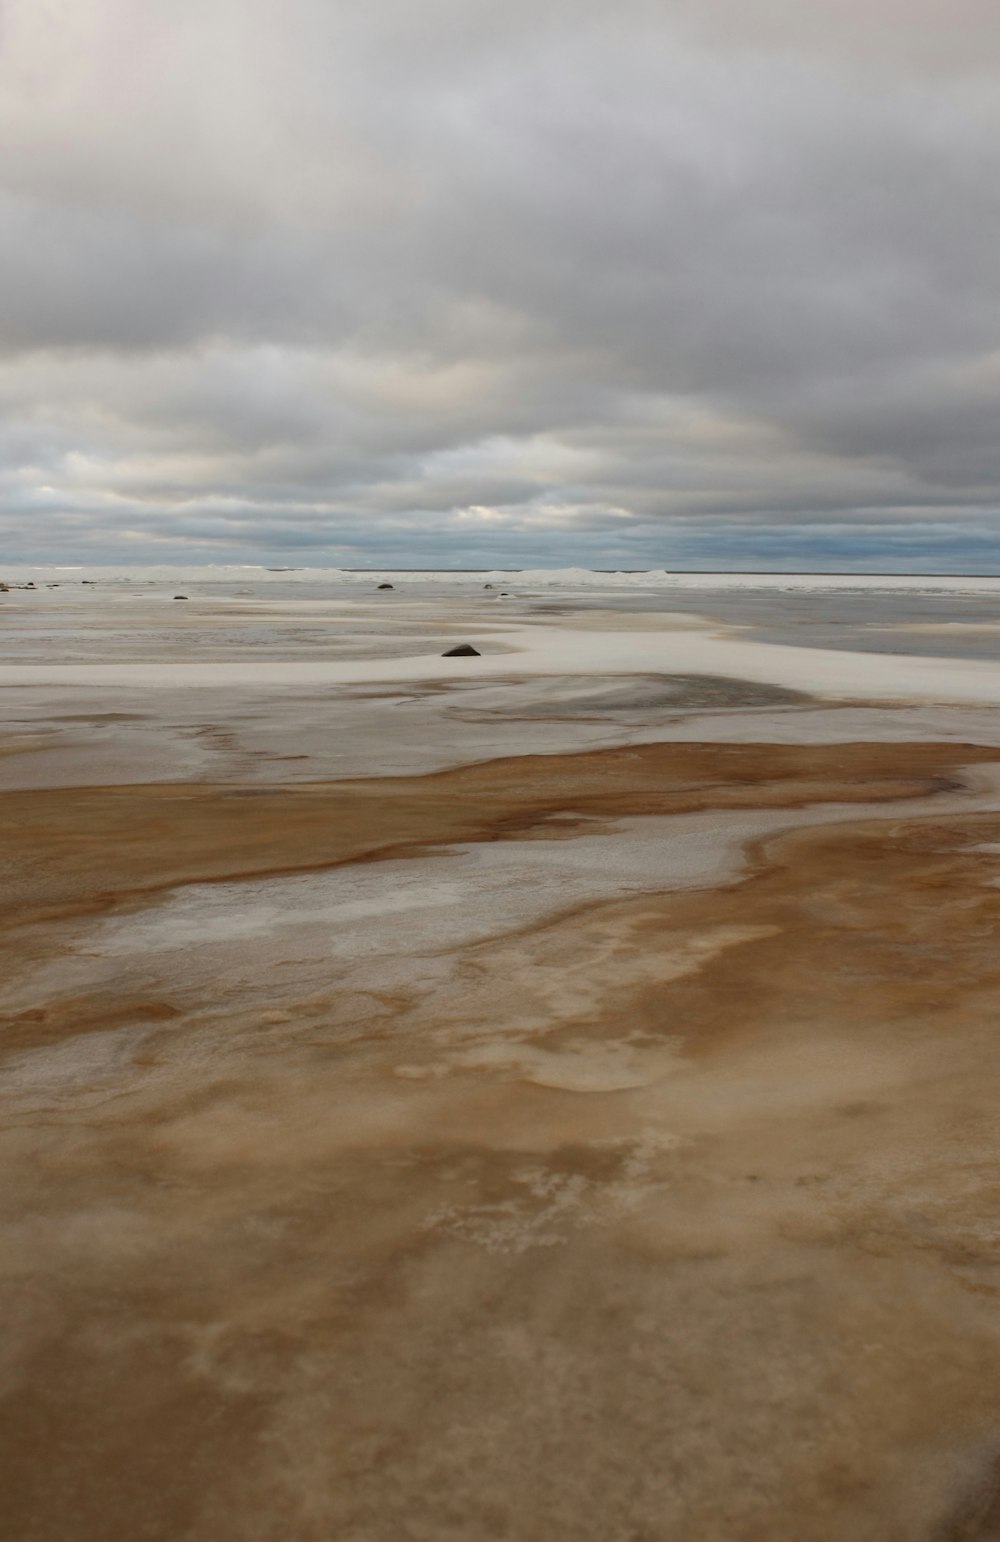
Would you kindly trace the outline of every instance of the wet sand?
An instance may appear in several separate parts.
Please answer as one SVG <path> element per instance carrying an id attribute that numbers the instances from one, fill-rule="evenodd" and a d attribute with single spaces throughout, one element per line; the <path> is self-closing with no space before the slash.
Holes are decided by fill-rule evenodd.
<path id="1" fill-rule="evenodd" d="M 157 1542 L 487 1542 L 703 1542 L 947 1542 L 1000 1536 L 1000 1323 L 998 1304 L 1000 749 L 948 726 L 947 739 L 817 742 L 815 703 L 744 700 L 718 730 L 747 742 L 638 742 L 650 696 L 618 696 L 613 722 L 588 684 L 569 707 L 630 741 L 579 753 L 505 754 L 422 774 L 279 780 L 280 766 L 227 762 L 227 777 L 129 781 L 0 789 L 2 839 L 4 1332 L 0 1414 L 5 1496 L 0 1535 L 37 1542 L 153 1539 Z M 487 728 L 509 745 L 553 701 L 543 682 Z M 799 725 L 805 743 L 749 742 L 749 736 Z M 689 701 L 689 727 L 739 697 Z M 864 716 L 830 707 L 824 733 Z M 75 753 L 62 731 L 40 760 Z"/>
<path id="2" fill-rule="evenodd" d="M 12 1088 L 3 1140 L 8 1231 L 7 1535 L 47 1537 L 580 1536 L 861 1538 L 990 1534 L 947 1527 L 990 1490 L 1000 1369 L 994 1284 L 998 1062 L 990 1004 L 996 1000 L 997 854 L 1000 813 L 906 821 L 906 800 L 956 788 L 959 770 L 996 751 L 867 745 L 826 748 L 659 746 L 332 788 L 274 790 L 264 803 L 214 789 L 133 788 L 4 796 L 5 850 L 23 873 L 4 943 L 26 962 L 67 941 L 52 922 L 142 900 L 192 880 L 300 870 L 455 841 L 572 838 L 580 817 L 890 800 L 892 817 L 765 840 L 742 883 L 590 906 L 410 967 L 403 978 L 340 980 L 300 997 L 294 970 L 223 975 L 192 993 L 177 963 L 94 997 L 60 991 L 5 1023 Z M 111 1034 L 121 1041 L 92 1064 L 80 1043 Z"/>

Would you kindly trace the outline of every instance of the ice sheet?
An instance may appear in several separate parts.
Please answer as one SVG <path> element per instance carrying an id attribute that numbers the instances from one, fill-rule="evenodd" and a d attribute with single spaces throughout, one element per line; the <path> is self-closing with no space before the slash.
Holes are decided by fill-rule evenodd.
<path id="1" fill-rule="evenodd" d="M 990 661 L 857 653 L 752 642 L 689 627 L 619 633 L 552 624 L 512 626 L 499 635 L 493 627 L 481 635 L 471 624 L 466 637 L 473 645 L 503 644 L 504 654 L 456 659 L 430 653 L 395 659 L 184 662 L 97 664 L 7 665 L 0 667 L 0 686 L 59 685 L 145 688 L 262 686 L 277 689 L 309 685 L 317 687 L 398 681 L 476 679 L 503 674 L 706 674 L 750 680 L 836 699 L 1000 704 L 1000 669 Z"/>

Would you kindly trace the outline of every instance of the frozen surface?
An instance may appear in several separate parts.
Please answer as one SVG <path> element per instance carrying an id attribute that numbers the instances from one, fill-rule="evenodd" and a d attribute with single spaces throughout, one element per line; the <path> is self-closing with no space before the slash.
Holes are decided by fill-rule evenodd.
<path id="1" fill-rule="evenodd" d="M 530 574 L 502 601 L 485 575 L 405 575 L 382 603 L 371 576 L 235 572 L 83 583 L 0 595 L 0 777 L 6 822 L 4 1145 L 7 1437 L 35 1484 L 13 1529 L 34 1537 L 38 1497 L 60 1501 L 50 1537 L 72 1533 L 89 1494 L 94 1535 L 140 1535 L 163 1494 L 179 1496 L 163 1535 L 323 1534 L 425 1535 L 647 1535 L 969 1536 L 996 1492 L 995 1113 L 1000 1090 L 995 1024 L 1000 747 L 1000 719 L 995 668 L 979 658 L 892 656 L 924 625 L 922 649 L 991 646 L 990 589 L 910 590 L 904 635 L 883 588 L 804 589 L 788 576 L 733 575 L 731 593 L 657 575 Z M 281 785 L 500 762 L 439 781 L 306 790 Z M 654 741 L 674 748 L 528 766 L 522 757 Z M 732 1507 L 692 1526 L 674 1495 L 686 1483 Z M 826 1486 L 839 1507 L 801 1528 L 793 1500 Z M 855 644 L 867 624 L 884 628 L 878 657 Z M 440 658 L 459 639 L 483 645 L 480 659 Z M 647 1474 L 655 1480 L 635 1526 L 628 1511 Z M 566 1525 L 549 1507 L 554 1488 L 573 1499 Z M 778 1496 L 767 1512 L 746 1508 L 761 1487 Z M 957 640 L 949 607 L 969 607 Z M 846 740 L 895 741 L 876 753 Z"/>
<path id="2" fill-rule="evenodd" d="M 7 581 L 70 584 L 84 580 L 121 585 L 199 583 L 316 585 L 333 583 L 368 589 L 381 580 L 408 586 L 423 585 L 469 587 L 490 583 L 499 588 L 544 589 L 555 591 L 597 591 L 609 589 L 768 588 L 780 591 L 888 591 L 1000 593 L 1000 575 L 870 574 L 846 573 L 672 572 L 668 570 L 598 571 L 584 568 L 463 570 L 364 570 L 300 567 L 265 568 L 258 565 L 176 565 L 6 565 L 2 572 Z"/>
<path id="3" fill-rule="evenodd" d="M 227 661 L 20 665 L 0 666 L 0 686 L 81 686 L 150 688 L 266 686 L 278 691 L 292 687 L 481 679 L 515 671 L 520 675 L 585 674 L 698 674 L 733 677 L 836 699 L 1000 704 L 1000 668 L 983 660 L 869 654 L 759 643 L 689 626 L 620 632 L 549 623 L 482 630 L 468 623 L 462 635 L 485 656 L 455 659 L 417 650 L 408 657 L 278 661 L 262 658 Z M 504 650 L 498 658 L 490 648 Z"/>

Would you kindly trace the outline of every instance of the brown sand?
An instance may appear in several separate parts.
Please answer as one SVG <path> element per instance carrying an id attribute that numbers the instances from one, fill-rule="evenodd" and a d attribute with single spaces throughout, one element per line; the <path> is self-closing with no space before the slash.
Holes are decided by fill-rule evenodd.
<path id="1" fill-rule="evenodd" d="M 71 912 L 190 882 L 315 869 L 449 841 L 488 840 L 558 833 L 568 814 L 611 817 L 689 812 L 713 808 L 795 808 L 821 802 L 870 802 L 918 797 L 948 785 L 957 765 L 998 760 L 996 748 L 948 745 L 844 744 L 819 748 L 805 746 L 666 743 L 580 754 L 508 758 L 427 775 L 250 788 L 186 783 L 7 792 L 0 795 L 0 913 L 20 919 L 44 907 Z"/>
<path id="2" fill-rule="evenodd" d="M 905 799 L 956 786 L 959 767 L 997 758 L 997 751 L 943 745 L 655 746 L 599 754 L 503 761 L 427 777 L 268 790 L 265 796 L 187 785 L 4 795 L 8 967 L 57 951 L 80 917 L 114 906 L 135 909 L 178 882 L 302 870 L 450 841 L 572 837 L 576 817 L 892 800 L 885 816 L 766 839 L 740 884 L 590 906 L 433 960 L 382 992 L 330 988 L 301 997 L 262 968 L 250 1004 L 224 981 L 194 1002 L 150 960 L 147 978 L 95 1001 L 56 990 L 8 1023 L 11 1076 L 112 1026 L 124 1034 L 125 1056 L 111 1081 L 78 1071 L 11 1106 L 4 1130 L 4 1499 L 0 1535 L 28 1542 L 285 1542 L 551 1542 L 952 1542 L 1000 1537 L 1000 1320 L 997 1313 L 999 888 L 993 887 L 1000 814 L 907 819 Z"/>

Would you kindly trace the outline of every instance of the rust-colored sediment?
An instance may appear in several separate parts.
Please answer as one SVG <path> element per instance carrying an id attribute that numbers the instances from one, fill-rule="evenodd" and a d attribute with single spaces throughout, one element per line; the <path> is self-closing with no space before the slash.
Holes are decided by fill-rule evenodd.
<path id="1" fill-rule="evenodd" d="M 41 1542 L 145 1538 L 174 1542 L 551 1542 L 944 1542 L 996 1536 L 1000 1407 L 1000 1317 L 997 1298 L 999 889 L 993 885 L 1000 814 L 907 818 L 906 799 L 955 785 L 959 767 L 998 758 L 996 750 L 937 745 L 666 746 L 493 763 L 429 777 L 275 790 L 261 797 L 190 785 L 4 795 L 5 850 L 20 883 L 5 939 L 10 960 L 55 946 L 70 915 L 141 899 L 178 882 L 305 869 L 447 841 L 565 835 L 559 817 L 892 801 L 883 815 L 765 839 L 742 883 L 592 906 L 431 960 L 380 994 L 337 981 L 300 999 L 262 969 L 252 1005 L 226 991 L 180 1010 L 156 964 L 103 1002 L 43 999 L 9 1025 L 19 1052 L 69 1054 L 98 1024 L 145 1029 L 109 1084 L 72 1078 L 14 1110 L 3 1131 L 6 1329 L 0 1433 L 6 1449 L 2 1536 Z"/>
<path id="2" fill-rule="evenodd" d="M 581 754 L 507 758 L 428 775 L 261 787 L 180 783 L 7 792 L 0 795 L 0 914 L 18 918 L 43 906 L 72 911 L 191 882 L 308 870 L 442 842 L 500 839 L 558 832 L 546 822 L 567 812 L 608 818 L 727 808 L 800 807 L 819 802 L 869 802 L 924 796 L 952 777 L 956 766 L 997 759 L 997 750 L 975 746 L 852 744 L 818 747 L 684 743 L 647 745 Z"/>

